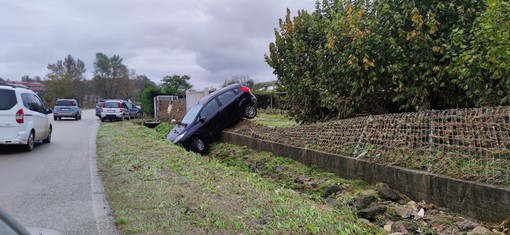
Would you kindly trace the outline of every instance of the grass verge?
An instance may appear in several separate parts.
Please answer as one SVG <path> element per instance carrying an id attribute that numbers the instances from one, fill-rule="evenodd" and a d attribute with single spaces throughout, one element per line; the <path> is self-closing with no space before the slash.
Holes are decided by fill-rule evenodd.
<path id="1" fill-rule="evenodd" d="M 379 229 L 366 224 L 358 223 L 356 214 L 350 207 L 344 206 L 352 195 L 346 195 L 336 202 L 336 206 L 332 206 L 316 192 L 300 193 L 296 191 L 295 185 L 286 185 L 272 177 L 248 170 L 250 166 L 231 159 L 248 154 L 257 154 L 244 148 L 226 145 L 213 145 L 212 157 L 204 157 L 194 153 L 188 152 L 163 139 L 169 127 L 164 125 L 154 130 L 128 122 L 102 123 L 98 136 L 97 144 L 98 166 L 105 188 L 108 200 L 115 214 L 116 224 L 122 234 L 375 234 L 380 233 Z M 279 174 L 283 168 L 311 177 L 318 171 L 277 157 L 270 161 L 263 155 L 265 170 L 272 169 Z M 337 181 L 346 187 L 362 187 L 358 181 Z"/>

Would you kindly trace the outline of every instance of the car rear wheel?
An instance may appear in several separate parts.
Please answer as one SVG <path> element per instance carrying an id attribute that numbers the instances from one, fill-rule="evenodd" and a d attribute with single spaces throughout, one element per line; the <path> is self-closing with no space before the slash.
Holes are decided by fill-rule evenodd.
<path id="1" fill-rule="evenodd" d="M 205 151 L 206 146 L 204 141 L 199 137 L 193 137 L 191 141 L 191 150 L 195 152 L 202 153 L 206 152 Z"/>
<path id="2" fill-rule="evenodd" d="M 47 138 L 43 139 L 43 143 L 51 143 L 52 128 L 50 126 L 49 132 Z"/>
<path id="3" fill-rule="evenodd" d="M 250 104 L 246 106 L 245 106 L 244 110 L 244 114 L 245 118 L 249 119 L 253 119 L 256 115 L 257 114 L 257 110 L 255 106 L 251 104 Z"/>
<path id="4" fill-rule="evenodd" d="M 54 118 L 55 122 L 57 119 L 57 117 L 55 115 Z"/>
<path id="5" fill-rule="evenodd" d="M 136 118 L 142 118 L 143 117 L 143 113 L 141 112 L 137 112 L 136 114 Z"/>
<path id="6" fill-rule="evenodd" d="M 24 146 L 24 150 L 28 152 L 32 151 L 34 147 L 35 138 L 34 133 L 35 132 L 31 131 L 27 140 L 27 144 L 25 145 Z"/>

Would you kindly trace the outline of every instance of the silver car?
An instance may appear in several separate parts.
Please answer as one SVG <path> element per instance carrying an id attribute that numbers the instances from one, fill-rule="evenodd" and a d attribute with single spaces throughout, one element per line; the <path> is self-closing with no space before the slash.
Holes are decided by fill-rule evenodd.
<path id="1" fill-rule="evenodd" d="M 103 122 L 106 120 L 119 120 L 123 121 L 126 119 L 130 120 L 130 111 L 125 100 L 106 100 L 102 105 L 100 115 L 101 121 Z"/>
<path id="2" fill-rule="evenodd" d="M 76 100 L 74 99 L 58 99 L 56 102 L 53 112 L 54 120 L 60 120 L 64 117 L 74 118 L 76 120 L 80 120 L 81 118 L 81 110 Z"/>

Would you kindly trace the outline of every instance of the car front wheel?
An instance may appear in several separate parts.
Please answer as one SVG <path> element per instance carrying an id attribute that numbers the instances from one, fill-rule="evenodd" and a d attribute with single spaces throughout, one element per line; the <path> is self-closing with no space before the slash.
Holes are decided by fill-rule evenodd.
<path id="1" fill-rule="evenodd" d="M 245 118 L 249 119 L 253 119 L 256 115 L 257 114 L 257 110 L 255 106 L 250 104 L 246 106 L 245 106 L 244 110 L 244 114 Z"/>
<path id="2" fill-rule="evenodd" d="M 191 141 L 191 150 L 198 153 L 204 153 L 206 148 L 205 143 L 200 137 L 193 137 Z"/>

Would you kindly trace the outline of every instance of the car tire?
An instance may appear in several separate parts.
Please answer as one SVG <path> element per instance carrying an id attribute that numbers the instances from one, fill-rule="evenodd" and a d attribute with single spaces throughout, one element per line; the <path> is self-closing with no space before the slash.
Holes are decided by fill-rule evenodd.
<path id="1" fill-rule="evenodd" d="M 33 150 L 34 147 L 35 137 L 34 131 L 31 131 L 27 140 L 27 144 L 26 144 L 23 146 L 25 151 L 29 152 Z"/>
<path id="2" fill-rule="evenodd" d="M 55 121 L 58 119 L 55 115 L 54 118 Z"/>
<path id="3" fill-rule="evenodd" d="M 51 143 L 52 132 L 52 128 L 50 127 L 48 136 L 46 137 L 48 138 L 43 139 L 43 143 Z"/>
<path id="4" fill-rule="evenodd" d="M 247 105 L 246 105 L 243 110 L 244 112 L 243 114 L 245 118 L 250 119 L 256 118 L 255 117 L 257 113 L 257 110 L 255 106 L 251 104 Z"/>
<path id="5" fill-rule="evenodd" d="M 143 113 L 141 112 L 137 112 L 136 114 L 136 118 L 142 118 L 143 117 Z"/>
<path id="6" fill-rule="evenodd" d="M 124 121 L 125 119 L 124 114 L 123 116 L 122 114 L 121 121 Z"/>
<path id="7" fill-rule="evenodd" d="M 105 119 L 103 118 L 101 118 L 101 122 L 105 122 Z"/>
<path id="8" fill-rule="evenodd" d="M 190 146 L 192 151 L 199 153 L 204 153 L 206 149 L 206 147 L 205 143 L 202 138 L 198 137 L 193 137 L 191 140 L 191 146 Z"/>

